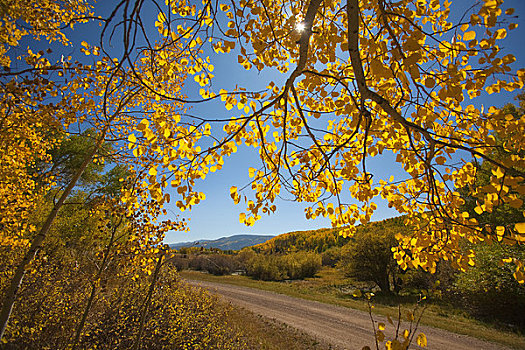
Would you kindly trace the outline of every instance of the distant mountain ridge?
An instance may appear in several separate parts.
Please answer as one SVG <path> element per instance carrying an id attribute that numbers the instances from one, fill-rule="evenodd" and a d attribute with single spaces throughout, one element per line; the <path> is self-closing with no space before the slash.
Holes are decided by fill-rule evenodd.
<path id="1" fill-rule="evenodd" d="M 209 248 L 217 248 L 223 250 L 239 250 L 243 248 L 263 243 L 275 237 L 271 235 L 250 235 L 246 234 L 244 235 L 235 235 L 227 237 L 223 237 L 215 240 L 202 240 L 190 242 L 185 242 L 172 244 L 168 245 L 173 249 L 179 249 L 183 247 L 200 247 Z"/>

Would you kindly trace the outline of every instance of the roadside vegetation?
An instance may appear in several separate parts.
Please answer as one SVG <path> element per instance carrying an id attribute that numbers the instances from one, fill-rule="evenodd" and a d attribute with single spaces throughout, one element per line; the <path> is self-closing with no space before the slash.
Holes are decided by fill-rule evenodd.
<path id="1" fill-rule="evenodd" d="M 199 248 L 183 248 L 172 258 L 173 265 L 180 270 L 190 269 L 200 271 L 205 271 L 214 275 L 225 275 L 234 273 L 246 275 L 258 280 L 271 281 L 277 281 L 301 279 L 315 276 L 322 266 L 321 255 L 312 252 L 300 251 L 287 254 L 265 254 L 257 253 L 250 249 L 245 249 L 238 253 L 229 252 L 223 253 L 215 249 L 208 250 Z"/>
<path id="2" fill-rule="evenodd" d="M 367 291 L 371 284 L 357 282 L 344 276 L 340 270 L 328 267 L 323 267 L 316 277 L 284 282 L 255 280 L 247 276 L 237 275 L 216 276 L 201 272 L 188 270 L 180 272 L 182 277 L 189 280 L 198 280 L 229 284 L 260 289 L 304 299 L 327 303 L 368 312 L 368 306 L 365 298 L 353 296 L 357 286 Z M 502 323 L 485 322 L 477 319 L 463 309 L 429 298 L 422 303 L 425 308 L 421 322 L 422 324 L 499 343 L 517 349 L 525 349 L 525 338 L 523 331 Z M 408 296 L 384 295 L 376 292 L 372 299 L 373 313 L 389 316 L 394 320 L 397 318 L 400 306 L 403 313 L 408 310 L 413 310 L 419 299 L 419 295 Z M 432 339 L 428 339 L 428 343 L 432 344 Z"/>
<path id="3" fill-rule="evenodd" d="M 286 291 L 290 288 L 298 288 L 305 293 L 327 294 L 337 299 L 351 299 L 354 291 L 374 292 L 374 303 L 389 306 L 414 303 L 424 296 L 426 304 L 431 305 L 429 313 L 448 315 L 452 313 L 468 318 L 477 323 L 482 322 L 488 326 L 520 334 L 525 333 L 525 287 L 514 280 L 511 267 L 497 263 L 507 252 L 497 245 L 475 247 L 479 261 L 477 265 L 463 272 L 456 270 L 445 262 L 441 263 L 434 274 L 418 270 L 402 270 L 392 258 L 391 248 L 396 242 L 394 235 L 403 230 L 403 218 L 395 218 L 358 227 L 356 236 L 344 245 L 329 247 L 322 253 L 300 250 L 283 254 L 264 250 L 279 241 L 280 235 L 266 244 L 248 248 L 236 253 L 221 254 L 218 250 L 203 250 L 199 248 L 183 248 L 174 260 L 177 268 L 204 271 L 216 275 L 240 274 L 245 276 L 224 277 L 225 281 L 237 280 L 249 283 L 250 279 L 266 281 L 280 281 L 285 283 L 253 284 L 274 286 L 283 285 Z M 516 245 L 514 254 L 525 256 L 524 248 Z M 323 231 L 334 236 L 337 232 Z M 285 240 L 291 239 L 287 233 Z"/>
<path id="4" fill-rule="evenodd" d="M 231 266 L 235 266 L 236 275 L 206 274 L 206 267 L 195 269 L 200 271 L 181 271 L 182 276 L 186 278 L 233 284 L 262 289 L 297 297 L 340 305 L 367 311 L 367 303 L 361 298 L 355 298 L 356 291 L 364 293 L 371 292 L 375 294 L 372 300 L 375 312 L 395 318 L 400 305 L 403 310 L 411 310 L 421 299 L 425 309 L 422 323 L 451 331 L 501 343 L 512 347 L 525 348 L 523 313 L 525 298 L 524 288 L 513 279 L 512 270 L 497 262 L 505 252 L 496 246 L 477 247 L 479 264 L 464 272 L 459 272 L 443 262 L 434 274 L 422 271 L 404 271 L 399 268 L 389 253 L 396 227 L 402 227 L 402 217 L 369 224 L 359 230 L 355 239 L 340 247 L 334 246 L 321 253 L 308 252 L 309 257 L 317 256 L 317 261 L 323 265 L 314 276 L 286 279 L 281 278 L 286 273 L 282 266 L 274 262 L 284 258 L 291 259 L 302 251 L 287 254 L 263 253 L 264 249 L 260 246 L 245 249 L 240 252 L 225 254 L 192 248 L 185 251 L 187 260 L 214 261 L 212 271 L 217 271 L 219 261 L 228 261 Z M 250 264 L 257 260 L 268 274 L 254 274 Z M 179 262 L 185 259 L 178 255 Z M 389 282 L 381 287 L 382 281 Z M 517 253 L 524 254 L 523 249 Z"/>

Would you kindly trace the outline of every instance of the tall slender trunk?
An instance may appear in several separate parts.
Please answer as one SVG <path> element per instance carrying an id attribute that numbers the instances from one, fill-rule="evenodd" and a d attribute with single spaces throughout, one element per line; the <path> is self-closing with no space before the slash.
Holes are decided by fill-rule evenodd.
<path id="1" fill-rule="evenodd" d="M 162 260 L 164 256 L 164 252 L 161 252 L 156 265 L 155 269 L 146 298 L 143 305 L 142 310 L 139 327 L 139 331 L 135 340 L 133 348 L 134 350 L 138 350 L 140 346 L 141 339 L 143 334 L 145 322 L 150 304 L 151 300 L 155 287 L 156 283 L 158 279 L 162 264 Z"/>
<path id="2" fill-rule="evenodd" d="M 100 266 L 98 270 L 92 285 L 91 291 L 87 303 L 80 321 L 75 332 L 72 348 L 74 350 L 77 348 L 80 338 L 81 334 L 90 311 L 94 301 L 97 290 L 97 282 L 100 278 L 102 274 L 108 263 L 110 253 L 115 240 L 116 233 L 122 222 L 122 217 L 118 223 L 112 229 L 110 240 L 104 252 L 104 256 Z"/>
<path id="3" fill-rule="evenodd" d="M 381 276 L 378 276 L 376 283 L 379 287 L 382 292 L 386 294 L 390 294 L 391 292 L 390 286 L 389 275 L 387 274 L 381 274 Z"/>
<path id="4" fill-rule="evenodd" d="M 3 304 L 0 313 L 0 341 L 4 334 L 11 314 L 18 290 L 23 280 L 27 266 L 31 263 L 40 249 L 59 211 L 62 207 L 84 171 L 92 160 L 94 156 L 99 150 L 103 142 L 107 129 L 104 129 L 100 138 L 95 145 L 92 151 L 88 154 L 71 180 L 48 216 L 42 227 L 32 241 L 29 249 L 18 266 L 14 274 L 10 284 L 5 294 Z"/>

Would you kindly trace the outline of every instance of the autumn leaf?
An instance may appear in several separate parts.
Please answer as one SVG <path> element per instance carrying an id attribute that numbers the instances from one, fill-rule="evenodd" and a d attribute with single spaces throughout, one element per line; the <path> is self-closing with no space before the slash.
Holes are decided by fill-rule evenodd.
<path id="1" fill-rule="evenodd" d="M 420 333 L 417 337 L 416 342 L 418 346 L 425 347 L 427 346 L 427 339 L 425 334 L 424 333 Z"/>
<path id="2" fill-rule="evenodd" d="M 463 40 L 465 41 L 469 41 L 475 39 L 476 35 L 476 32 L 474 31 L 468 31 L 463 34 Z"/>

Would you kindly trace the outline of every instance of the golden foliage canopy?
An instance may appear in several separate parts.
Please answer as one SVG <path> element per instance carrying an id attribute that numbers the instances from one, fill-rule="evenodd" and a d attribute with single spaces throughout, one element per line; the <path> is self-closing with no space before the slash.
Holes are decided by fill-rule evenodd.
<path id="1" fill-rule="evenodd" d="M 189 63 L 187 70 L 202 87 L 200 93 L 203 99 L 222 99 L 227 110 L 240 110 L 222 125 L 223 136 L 206 122 L 222 122 L 204 118 L 187 129 L 190 141 L 177 145 L 179 154 L 190 157 L 185 168 L 171 169 L 174 177 L 182 169 L 191 186 L 182 188 L 178 180 L 174 183 L 185 200 L 176 203 L 182 210 L 198 202 L 184 197 L 191 192 L 192 181 L 220 168 L 224 158 L 243 145 L 258 149 L 262 164 L 249 169 L 254 198 L 243 197 L 236 186 L 231 188 L 231 197 L 237 203 L 244 198 L 247 212 L 240 214 L 240 221 L 251 226 L 261 215 L 276 211 L 275 198 L 287 192 L 296 200 L 312 203 L 305 213 L 307 218 L 329 217 L 335 227 L 344 227 L 344 234 L 353 234 L 356 222 L 367 223 L 377 208 L 374 198 L 383 198 L 400 213 L 407 214 L 407 223 L 415 228 L 413 234 L 398 237 L 400 245 L 393 254 L 402 267 L 420 267 L 433 271 L 440 258 L 449 260 L 461 270 L 474 263 L 474 252 L 463 249 L 463 242 L 477 243 L 502 241 L 507 244 L 522 244 L 525 240 L 522 222 L 492 228 L 481 224 L 463 210 L 464 200 L 457 190 L 474 185 L 477 169 L 471 159 L 490 163 L 494 169 L 490 187 L 477 193 L 477 212 L 491 212 L 494 207 L 503 204 L 518 208 L 523 207 L 524 181 L 524 117 L 505 114 L 495 107 L 479 108 L 485 94 L 519 90 L 523 87 L 525 70 L 512 68 L 516 58 L 502 50 L 501 41 L 518 25 L 512 22 L 513 9 L 505 9 L 501 0 L 485 0 L 469 8 L 460 16 L 453 15 L 452 1 L 357 1 L 241 1 L 221 4 L 205 1 L 201 4 L 171 3 L 167 12 L 160 12 L 156 24 L 160 35 L 175 42 L 184 42 L 186 48 L 201 48 L 205 54 L 209 44 L 217 52 L 238 53 L 238 62 L 247 69 L 276 70 L 284 75 L 283 83 L 271 82 L 265 91 L 250 92 L 240 87 L 233 91 L 215 90 L 211 84 L 213 67 L 205 58 Z M 367 159 L 393 154 L 407 177 L 377 179 L 367 167 Z M 514 259 L 517 280 L 525 281 L 523 262 Z M 196 144 L 211 135 L 214 146 L 202 148 Z M 501 159 L 493 155 L 496 148 L 503 148 L 510 156 Z M 504 133 L 509 136 L 504 145 L 498 144 L 495 135 Z M 361 206 L 347 202 L 349 197 L 360 200 Z"/>

